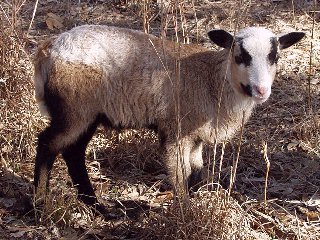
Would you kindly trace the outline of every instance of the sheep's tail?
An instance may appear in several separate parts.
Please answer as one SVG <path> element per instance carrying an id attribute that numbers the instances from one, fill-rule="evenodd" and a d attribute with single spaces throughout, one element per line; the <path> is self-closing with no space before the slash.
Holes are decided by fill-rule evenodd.
<path id="1" fill-rule="evenodd" d="M 47 83 L 50 69 L 49 70 L 50 64 L 50 54 L 49 49 L 52 45 L 52 43 L 53 39 L 49 39 L 40 44 L 35 55 L 34 60 L 34 72 L 35 94 L 35 98 L 38 104 L 41 115 L 50 117 L 50 115 L 47 107 L 45 101 L 45 84 Z"/>

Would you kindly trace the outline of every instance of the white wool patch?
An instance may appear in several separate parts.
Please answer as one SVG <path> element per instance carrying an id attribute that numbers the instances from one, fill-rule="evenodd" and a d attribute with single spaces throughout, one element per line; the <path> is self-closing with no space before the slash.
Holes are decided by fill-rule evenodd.
<path id="1" fill-rule="evenodd" d="M 125 34 L 120 32 L 118 28 L 102 26 L 96 26 L 84 25 L 75 28 L 67 32 L 60 35 L 55 42 L 52 50 L 52 54 L 57 56 L 61 59 L 72 62 L 79 62 L 90 65 L 99 64 L 103 64 L 105 66 L 111 63 L 105 62 L 106 58 L 110 60 L 115 59 L 118 65 L 122 67 L 126 68 L 127 64 L 126 60 L 131 51 L 134 46 L 131 46 L 130 32 L 134 32 L 134 34 L 141 34 L 140 32 L 128 29 Z"/>

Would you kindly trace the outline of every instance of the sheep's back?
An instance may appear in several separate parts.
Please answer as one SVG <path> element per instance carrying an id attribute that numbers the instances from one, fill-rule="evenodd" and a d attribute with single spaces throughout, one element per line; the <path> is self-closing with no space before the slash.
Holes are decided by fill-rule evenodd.
<path id="1" fill-rule="evenodd" d="M 116 126 L 131 127 L 140 127 L 152 124 L 168 115 L 172 98 L 170 82 L 172 61 L 170 54 L 158 53 L 156 49 L 159 45 L 160 40 L 152 36 L 137 31 L 103 26 L 81 26 L 60 35 L 54 40 L 50 50 L 50 56 L 52 64 L 50 78 L 48 86 L 56 90 L 67 103 L 71 112 L 81 112 L 83 117 L 94 114 L 105 113 L 112 124 Z M 171 64 L 166 68 L 164 64 Z M 156 42 L 156 47 L 153 42 Z"/>

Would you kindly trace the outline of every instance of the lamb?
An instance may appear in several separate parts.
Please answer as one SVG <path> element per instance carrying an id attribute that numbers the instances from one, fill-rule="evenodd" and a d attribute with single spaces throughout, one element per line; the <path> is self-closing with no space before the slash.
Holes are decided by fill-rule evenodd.
<path id="1" fill-rule="evenodd" d="M 220 51 L 213 51 L 197 45 L 182 45 L 134 30 L 100 25 L 83 25 L 75 28 L 43 43 L 36 53 L 34 62 L 36 99 L 43 114 L 50 116 L 51 120 L 50 125 L 39 134 L 35 166 L 34 181 L 37 195 L 41 195 L 48 186 L 50 173 L 56 156 L 61 153 L 67 165 L 69 174 L 78 191 L 78 198 L 88 205 L 97 207 L 103 213 L 103 207 L 98 201 L 90 182 L 85 164 L 85 150 L 98 125 L 102 124 L 108 129 L 139 128 L 152 128 L 159 134 L 161 148 L 164 152 L 164 162 L 175 191 L 179 193 L 187 192 L 189 188 L 200 182 L 203 165 L 202 152 L 203 144 L 219 142 L 230 139 L 241 126 L 243 115 L 246 122 L 254 107 L 266 101 L 270 95 L 280 51 L 300 41 L 305 34 L 301 32 L 292 32 L 278 36 L 263 28 L 250 27 L 240 30 L 235 36 L 223 30 L 212 30 L 207 33 L 211 41 L 224 49 Z M 178 159 L 178 145 L 178 141 L 182 158 Z M 178 132 L 177 123 L 181 126 Z"/>

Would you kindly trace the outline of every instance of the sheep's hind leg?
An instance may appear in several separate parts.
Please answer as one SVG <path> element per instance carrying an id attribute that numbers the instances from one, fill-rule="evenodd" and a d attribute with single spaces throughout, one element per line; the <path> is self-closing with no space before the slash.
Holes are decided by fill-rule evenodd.
<path id="1" fill-rule="evenodd" d="M 57 149 L 52 148 L 52 144 L 59 132 L 59 129 L 55 127 L 52 123 L 51 125 L 38 135 L 38 141 L 36 158 L 35 162 L 34 179 L 35 193 L 36 193 L 35 197 L 36 203 L 42 200 L 46 193 L 48 188 L 49 182 L 49 178 L 54 161 L 59 152 Z"/>
<path id="2" fill-rule="evenodd" d="M 74 186 L 76 186 L 78 191 L 78 199 L 88 205 L 93 207 L 94 209 L 103 214 L 106 214 L 106 210 L 98 201 L 91 184 L 89 178 L 85 163 L 85 151 L 88 144 L 94 134 L 98 124 L 98 121 L 96 121 L 90 125 L 87 130 L 80 135 L 77 140 L 64 149 L 63 154 L 62 152 L 63 157 L 66 162 L 68 169 L 69 174 L 73 182 Z"/>

